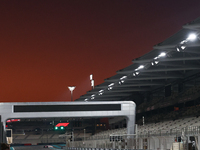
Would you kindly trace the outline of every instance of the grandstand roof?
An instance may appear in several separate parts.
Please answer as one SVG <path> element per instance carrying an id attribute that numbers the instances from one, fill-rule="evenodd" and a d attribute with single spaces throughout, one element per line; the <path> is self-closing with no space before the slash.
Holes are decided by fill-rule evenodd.
<path id="1" fill-rule="evenodd" d="M 152 50 L 148 53 L 140 57 L 133 60 L 133 64 L 121 70 L 117 71 L 117 74 L 105 80 L 105 82 L 101 84 L 96 86 L 93 90 L 89 91 L 84 95 L 80 97 L 77 101 L 110 101 L 131 100 L 135 101 L 139 100 L 138 96 L 142 95 L 146 95 L 148 93 L 153 93 L 159 90 L 164 89 L 164 87 L 170 84 L 183 82 L 189 78 L 196 76 L 200 74 L 200 18 L 199 18 L 189 23 L 184 25 L 183 24 L 183 28 L 175 34 L 164 41 L 154 46 Z M 159 92 L 159 94 L 164 94 L 164 92 Z"/>

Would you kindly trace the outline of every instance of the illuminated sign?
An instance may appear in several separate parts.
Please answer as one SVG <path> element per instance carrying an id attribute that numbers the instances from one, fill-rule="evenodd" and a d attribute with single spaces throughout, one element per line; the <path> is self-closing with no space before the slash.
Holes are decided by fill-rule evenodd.
<path id="1" fill-rule="evenodd" d="M 12 122 L 17 122 L 21 120 L 19 119 L 9 119 L 5 122 L 9 123 Z"/>
<path id="2" fill-rule="evenodd" d="M 66 127 L 70 124 L 68 123 L 59 123 L 54 127 L 62 127 L 60 126 L 65 127 Z"/>

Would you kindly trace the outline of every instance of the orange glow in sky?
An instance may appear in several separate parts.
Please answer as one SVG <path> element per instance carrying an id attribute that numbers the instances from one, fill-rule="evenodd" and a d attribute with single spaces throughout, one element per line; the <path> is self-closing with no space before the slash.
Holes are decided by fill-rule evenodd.
<path id="1" fill-rule="evenodd" d="M 153 45 L 163 41 L 167 38 L 181 29 L 182 25 L 196 19 L 200 13 L 200 0 L 194 0 L 190 2 L 184 0 L 173 0 L 159 1 L 155 0 L 147 1 L 113 0 L 37 0 L 22 0 L 18 1 L 2 0 L 0 3 L 0 102 L 33 102 L 56 101 L 71 101 L 71 95 L 68 86 L 77 86 L 73 92 L 73 98 L 77 99 L 88 91 L 92 89 L 89 76 L 93 74 L 94 81 L 95 85 L 103 83 L 105 79 L 115 75 L 116 71 L 124 68 L 132 64 L 132 60 L 145 54 L 152 50 Z"/>

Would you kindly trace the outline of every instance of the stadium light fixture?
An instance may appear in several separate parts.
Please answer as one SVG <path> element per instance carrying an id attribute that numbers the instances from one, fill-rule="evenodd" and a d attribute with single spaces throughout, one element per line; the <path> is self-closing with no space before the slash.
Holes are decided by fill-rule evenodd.
<path id="1" fill-rule="evenodd" d="M 104 90 L 100 90 L 98 95 L 103 95 Z"/>
<path id="2" fill-rule="evenodd" d="M 192 41 L 196 40 L 197 39 L 197 35 L 193 33 L 192 33 L 188 36 L 187 40 Z"/>
<path id="3" fill-rule="evenodd" d="M 93 80 L 93 74 L 90 75 L 90 80 Z"/>
<path id="4" fill-rule="evenodd" d="M 144 68 L 144 65 L 140 65 L 137 69 L 134 70 L 137 71 Z"/>
<path id="5" fill-rule="evenodd" d="M 126 81 L 122 80 L 121 83 L 124 83 Z"/>
<path id="6" fill-rule="evenodd" d="M 71 93 L 71 101 L 73 101 L 73 90 L 74 90 L 76 86 L 68 86 L 69 89 Z"/>
<path id="7" fill-rule="evenodd" d="M 112 89 L 114 87 L 108 87 L 108 91 Z"/>
<path id="8" fill-rule="evenodd" d="M 140 75 L 139 74 L 138 70 L 137 72 L 134 72 L 133 75 L 134 76 Z"/>
<path id="9" fill-rule="evenodd" d="M 123 82 L 124 84 L 124 82 L 127 77 L 128 76 L 122 76 L 120 79 L 119 84 L 120 86 Z"/>
<path id="10" fill-rule="evenodd" d="M 177 46 L 176 50 L 179 52 L 180 52 L 180 50 Z"/>
<path id="11" fill-rule="evenodd" d="M 114 85 L 114 83 L 112 83 L 108 85 L 110 87 Z"/>
<path id="12" fill-rule="evenodd" d="M 167 55 L 165 54 L 167 53 L 163 52 L 157 57 L 165 57 Z"/>
<path id="13" fill-rule="evenodd" d="M 126 76 L 124 76 L 119 79 L 122 80 L 128 77 Z"/>
<path id="14" fill-rule="evenodd" d="M 137 68 L 139 69 L 143 69 L 144 67 L 144 65 L 141 65 Z"/>
<path id="15" fill-rule="evenodd" d="M 99 92 L 101 93 L 105 90 L 101 90 Z"/>
<path id="16" fill-rule="evenodd" d="M 181 46 L 181 48 L 183 51 L 186 47 L 187 46 Z"/>
<path id="17" fill-rule="evenodd" d="M 157 57 L 154 58 L 155 60 L 159 58 Z"/>

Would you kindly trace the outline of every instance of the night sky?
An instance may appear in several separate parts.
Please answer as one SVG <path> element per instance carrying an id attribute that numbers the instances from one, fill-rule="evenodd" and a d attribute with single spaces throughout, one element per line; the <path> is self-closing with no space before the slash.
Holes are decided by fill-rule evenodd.
<path id="1" fill-rule="evenodd" d="M 89 75 L 94 74 L 95 85 L 103 83 L 105 79 L 115 75 L 116 71 L 124 68 L 132 64 L 132 60 L 145 54 L 152 50 L 153 46 L 163 41 L 177 32 L 181 29 L 183 25 L 200 17 L 200 0 L 115 0 L 0 0 L 0 102 L 33 102 L 56 101 L 70 101 L 70 93 L 68 86 L 76 86 L 72 96 L 77 99 L 91 89 Z"/>

